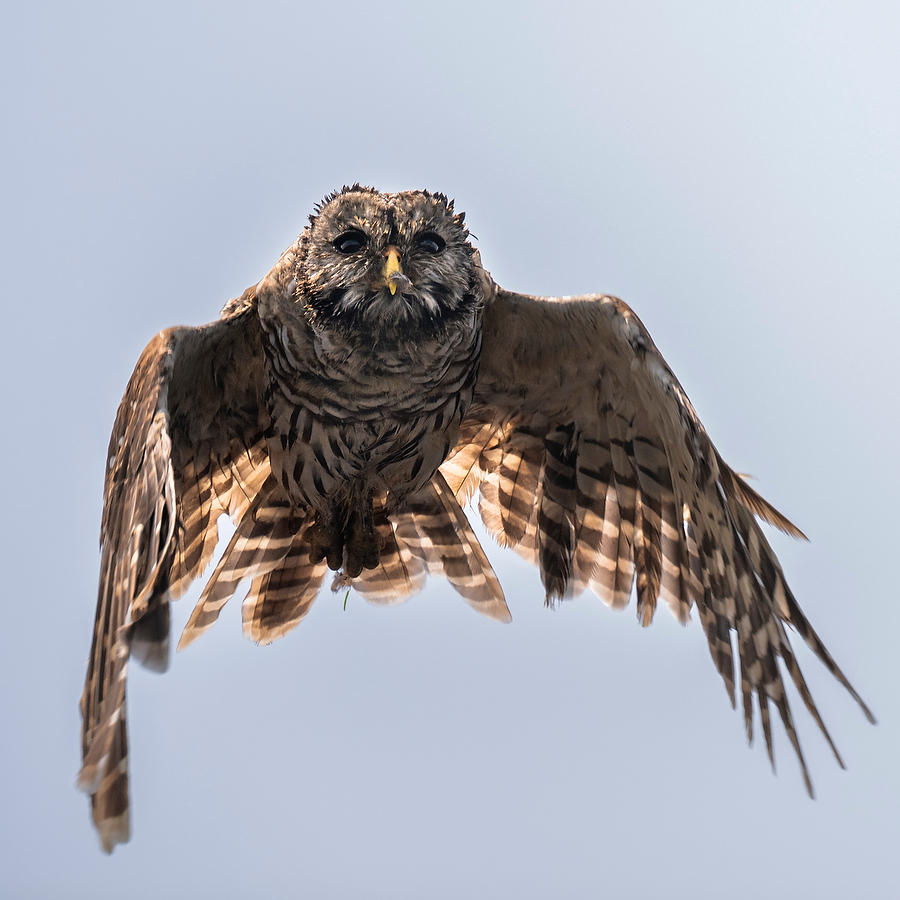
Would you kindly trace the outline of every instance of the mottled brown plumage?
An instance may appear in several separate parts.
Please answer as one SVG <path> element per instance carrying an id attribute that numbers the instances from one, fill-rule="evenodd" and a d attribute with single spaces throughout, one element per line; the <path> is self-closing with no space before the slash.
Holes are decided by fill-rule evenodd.
<path id="1" fill-rule="evenodd" d="M 101 570 L 96 622 L 82 706 L 84 763 L 78 783 L 92 795 L 92 813 L 106 850 L 129 837 L 125 674 L 130 654 L 159 669 L 167 666 L 168 600 L 184 591 L 213 557 L 218 516 L 229 513 L 237 528 L 191 615 L 179 647 L 209 628 L 243 581 L 251 581 L 242 609 L 245 634 L 262 644 L 281 637 L 307 614 L 329 567 L 338 571 L 334 586 L 351 586 L 375 603 L 395 603 L 420 589 L 429 573 L 444 577 L 476 609 L 503 622 L 510 618 L 501 587 L 461 507 L 477 494 L 480 517 L 497 540 L 538 565 L 548 605 L 589 588 L 613 607 L 625 607 L 634 589 L 639 621 L 650 624 L 660 596 L 682 622 L 696 606 L 713 659 L 733 703 L 739 686 L 748 736 L 752 736 L 754 694 L 771 757 L 770 702 L 785 726 L 812 792 L 789 709 L 779 658 L 824 734 L 830 740 L 788 643 L 786 624 L 793 627 L 870 715 L 800 610 L 755 517 L 798 536 L 799 532 L 720 459 L 684 392 L 632 310 L 614 297 L 536 298 L 504 291 L 483 270 L 460 216 L 442 195 L 416 191 L 386 195 L 357 185 L 325 198 L 303 233 L 263 280 L 226 305 L 219 322 L 161 332 L 142 354 L 119 409 L 110 444 L 101 535 Z"/>

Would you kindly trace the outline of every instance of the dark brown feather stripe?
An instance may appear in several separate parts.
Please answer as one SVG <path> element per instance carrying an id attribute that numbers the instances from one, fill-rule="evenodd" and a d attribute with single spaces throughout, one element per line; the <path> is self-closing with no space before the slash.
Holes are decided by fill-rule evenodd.
<path id="1" fill-rule="evenodd" d="M 610 437 L 610 451 L 615 482 L 615 498 L 618 508 L 618 538 L 616 575 L 613 606 L 622 608 L 627 605 L 635 579 L 637 559 L 635 531 L 637 508 L 641 498 L 635 470 L 629 455 L 628 433 L 631 427 L 631 420 L 613 410 L 608 410 L 606 416 Z"/>
<path id="2" fill-rule="evenodd" d="M 397 535 L 415 555 L 426 563 L 430 573 L 443 575 L 455 590 L 477 611 L 501 621 L 508 621 L 510 617 L 503 593 L 496 576 L 468 521 L 441 473 L 437 472 L 428 486 L 406 502 L 404 509 L 397 514 Z"/>
<path id="3" fill-rule="evenodd" d="M 240 583 L 247 577 L 258 578 L 276 569 L 286 559 L 298 534 L 306 522 L 303 512 L 295 510 L 274 477 L 270 475 L 240 522 L 218 565 L 206 585 L 186 625 L 178 646 L 182 650 L 214 624 L 227 601 L 235 594 Z"/>
<path id="4" fill-rule="evenodd" d="M 277 568 L 254 579 L 242 606 L 243 629 L 246 636 L 260 644 L 269 644 L 297 626 L 310 609 L 322 584 L 326 569 L 325 561 L 313 562 L 310 555 L 310 547 L 305 534 L 305 529 L 299 529 L 295 535 L 288 554 Z"/>
<path id="5" fill-rule="evenodd" d="M 608 443 L 580 434 L 578 440 L 576 464 L 576 480 L 577 502 L 575 522 L 575 549 L 573 563 L 573 593 L 577 594 L 590 583 L 598 595 L 608 603 L 612 597 L 616 559 L 606 556 L 610 551 L 606 536 L 607 528 L 605 517 L 607 493 L 612 476 L 612 465 Z"/>
<path id="6" fill-rule="evenodd" d="M 544 448 L 542 439 L 520 427 L 512 430 L 500 446 L 501 458 L 493 477 L 483 482 L 480 510 L 483 521 L 502 545 L 516 547 L 525 537 L 534 506 L 541 472 Z"/>
<path id="7" fill-rule="evenodd" d="M 483 351 L 469 434 L 488 422 L 514 423 L 502 446 L 510 447 L 524 422 L 539 441 L 561 427 L 573 426 L 578 437 L 574 462 L 576 500 L 571 571 L 566 589 L 576 593 L 585 582 L 613 606 L 625 606 L 636 580 L 638 618 L 647 625 L 661 596 L 682 623 L 696 605 L 714 663 L 734 706 L 738 677 L 746 732 L 752 738 L 755 702 L 768 752 L 772 756 L 771 704 L 775 706 L 800 763 L 807 786 L 811 787 L 788 703 L 779 657 L 829 745 L 835 750 L 787 639 L 786 624 L 792 624 L 835 677 L 850 691 L 868 717 L 872 716 L 802 614 L 753 515 L 797 537 L 803 534 L 722 461 L 685 393 L 636 315 L 620 299 L 599 295 L 571 298 L 541 298 L 511 293 L 494 285 L 486 309 Z M 561 587 L 566 544 L 562 514 L 553 494 L 556 475 L 549 452 L 529 493 L 532 503 L 516 507 L 513 530 L 503 519 L 511 467 L 505 463 L 482 477 L 480 507 L 484 522 L 496 537 L 556 576 L 554 587 Z"/>
<path id="8" fill-rule="evenodd" d="M 660 595 L 666 562 L 678 572 L 676 550 L 668 541 L 674 540 L 675 535 L 667 536 L 667 548 L 674 559 L 665 560 L 663 543 L 663 502 L 669 492 L 670 480 L 668 472 L 668 462 L 664 453 L 649 436 L 651 430 L 643 423 L 628 443 L 629 454 L 640 489 L 640 504 L 639 508 L 643 563 L 637 579 L 638 617 L 644 626 L 649 625 L 655 612 L 657 599 Z"/>
<path id="9" fill-rule="evenodd" d="M 92 814 L 105 851 L 129 837 L 126 709 L 126 664 L 130 654 L 155 669 L 163 670 L 168 662 L 169 598 L 182 592 L 208 561 L 216 541 L 216 520 L 223 511 L 238 515 L 268 472 L 261 437 L 267 424 L 257 405 L 262 374 L 259 323 L 250 308 L 200 329 L 179 328 L 161 332 L 142 353 L 119 408 L 110 441 L 101 530 L 101 571 L 94 636 L 82 701 L 84 762 L 78 784 L 92 794 Z"/>
<path id="10" fill-rule="evenodd" d="M 501 429 L 492 422 L 481 424 L 470 419 L 463 422 L 456 446 L 440 468 L 449 486 L 463 506 L 470 500 L 483 481 L 486 474 L 494 469 L 502 456 L 499 440 Z"/>
<path id="11" fill-rule="evenodd" d="M 574 441 L 574 427 L 570 425 L 549 432 L 544 441 L 543 485 L 538 516 L 538 552 L 541 577 L 546 593 L 545 602 L 550 605 L 566 596 L 572 574 L 575 545 L 575 526 L 577 497 Z"/>
<path id="12" fill-rule="evenodd" d="M 81 705 L 83 765 L 77 783 L 92 794 L 92 815 L 107 853 L 116 844 L 129 836 L 125 686 L 129 652 L 128 627 L 151 606 L 162 565 L 170 558 L 176 512 L 170 465 L 170 443 L 164 413 L 158 409 L 160 390 L 170 376 L 175 333 L 163 333 L 147 346 L 139 360 L 119 408 L 110 441 L 101 532 L 101 574 L 92 644 Z"/>
<path id="13" fill-rule="evenodd" d="M 375 527 L 380 546 L 379 565 L 375 570 L 365 570 L 352 581 L 352 587 L 368 601 L 377 604 L 399 603 L 420 590 L 425 584 L 427 569 L 423 560 L 415 556 L 408 546 L 397 536 L 395 523 L 388 517 L 382 503 L 375 511 Z"/>

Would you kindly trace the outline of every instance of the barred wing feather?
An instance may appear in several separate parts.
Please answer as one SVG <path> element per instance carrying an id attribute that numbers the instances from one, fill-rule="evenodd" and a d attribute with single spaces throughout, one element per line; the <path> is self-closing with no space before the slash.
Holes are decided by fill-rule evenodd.
<path id="1" fill-rule="evenodd" d="M 155 669 L 165 669 L 168 661 L 169 599 L 183 592 L 210 560 L 217 540 L 217 520 L 224 512 L 239 520 L 269 474 L 264 435 L 268 423 L 262 410 L 262 351 L 256 311 L 246 305 L 220 321 L 198 328 L 176 328 L 161 332 L 142 353 L 119 407 L 109 446 L 101 530 L 101 567 L 95 625 L 81 705 L 83 765 L 78 782 L 91 796 L 92 815 L 105 851 L 128 839 L 129 831 L 125 693 L 127 664 L 131 654 Z"/>
<path id="2" fill-rule="evenodd" d="M 477 491 L 480 516 L 500 544 L 514 548 L 538 567 L 549 605 L 588 588 L 614 608 L 625 607 L 634 589 L 640 623 L 650 625 L 660 596 L 682 623 L 696 606 L 714 661 L 733 703 L 739 690 L 749 739 L 753 733 L 753 696 L 757 698 L 767 751 L 773 755 L 769 703 L 776 709 L 800 762 L 808 792 L 813 792 L 788 703 L 782 673 L 784 668 L 841 763 L 793 654 L 785 625 L 793 627 L 872 719 L 872 715 L 805 618 L 757 521 L 758 517 L 797 537 L 803 534 L 743 481 L 719 456 L 682 388 L 636 315 L 618 298 L 600 295 L 566 298 L 542 298 L 512 293 L 490 283 L 486 302 L 483 350 L 475 398 L 461 429 L 460 440 L 441 470 L 462 502 Z"/>

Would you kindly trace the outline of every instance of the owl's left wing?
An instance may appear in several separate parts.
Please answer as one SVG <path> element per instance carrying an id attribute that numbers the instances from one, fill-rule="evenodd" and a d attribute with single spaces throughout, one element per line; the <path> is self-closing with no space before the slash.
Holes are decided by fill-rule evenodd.
<path id="1" fill-rule="evenodd" d="M 776 557 L 757 522 L 756 516 L 797 537 L 803 534 L 724 464 L 686 395 L 637 316 L 621 299 L 600 295 L 565 298 L 532 297 L 503 290 L 487 280 L 483 351 L 475 395 L 456 446 L 441 471 L 462 502 L 478 491 L 481 517 L 495 537 L 539 566 L 548 604 L 589 587 L 613 607 L 625 607 L 636 582 L 638 620 L 649 625 L 660 595 L 682 622 L 695 605 L 715 664 L 735 705 L 735 664 L 731 633 L 736 633 L 737 665 L 748 739 L 753 739 L 752 697 L 756 693 L 766 746 L 772 759 L 769 701 L 775 705 L 800 762 L 808 791 L 812 788 L 789 709 L 779 658 L 843 767 L 792 652 L 785 625 L 791 625 L 875 721 L 799 608 Z"/>

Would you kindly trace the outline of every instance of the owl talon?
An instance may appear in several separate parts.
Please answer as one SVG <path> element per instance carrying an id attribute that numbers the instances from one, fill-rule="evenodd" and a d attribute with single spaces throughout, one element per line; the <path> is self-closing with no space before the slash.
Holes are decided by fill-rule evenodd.
<path id="1" fill-rule="evenodd" d="M 370 570 L 378 568 L 379 562 L 379 547 L 370 545 L 371 546 L 367 547 L 362 560 L 362 566 L 366 569 Z"/>
<path id="2" fill-rule="evenodd" d="M 340 568 L 343 558 L 344 543 L 340 533 L 337 529 L 316 522 L 310 529 L 308 533 L 308 538 L 310 546 L 310 560 L 315 563 L 325 559 L 328 566 L 331 570 L 336 571 Z"/>
<path id="3" fill-rule="evenodd" d="M 343 572 L 345 576 L 352 579 L 360 575 L 363 567 L 362 562 L 359 557 L 347 553 L 343 567 Z"/>
<path id="4" fill-rule="evenodd" d="M 372 569 L 377 567 L 379 558 L 379 547 L 378 538 L 374 528 L 372 513 L 370 507 L 352 515 L 344 536 L 345 546 L 344 572 L 351 578 L 360 575 L 363 569 Z"/>

